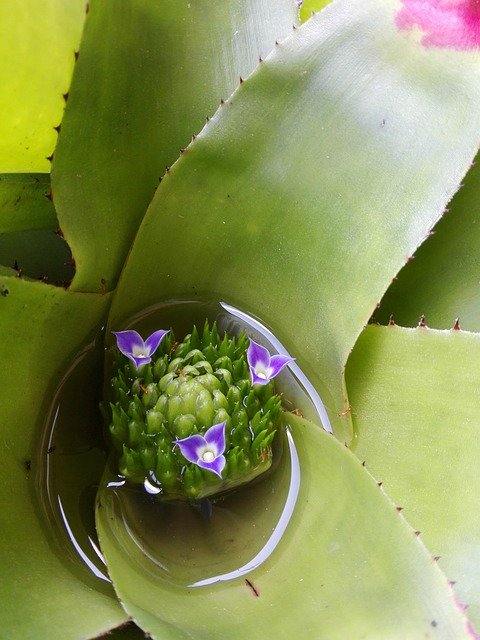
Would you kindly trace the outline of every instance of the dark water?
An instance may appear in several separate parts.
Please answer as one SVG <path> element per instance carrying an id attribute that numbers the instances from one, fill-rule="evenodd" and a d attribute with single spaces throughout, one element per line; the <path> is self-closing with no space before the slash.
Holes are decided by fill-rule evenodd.
<path id="1" fill-rule="evenodd" d="M 38 450 L 36 486 L 41 511 L 51 534 L 52 544 L 84 581 L 99 589 L 111 591 L 95 528 L 95 495 L 108 516 L 109 536 L 129 559 L 156 578 L 181 586 L 199 586 L 244 575 L 264 561 L 274 550 L 293 512 L 301 476 L 293 438 L 287 429 L 276 435 L 274 464 L 271 470 L 252 483 L 215 501 L 196 504 L 179 503 L 161 504 L 143 488 L 127 486 L 107 464 L 108 452 L 104 438 L 104 422 L 98 407 L 103 387 L 103 349 L 98 345 L 90 344 L 80 353 L 55 389 Z M 157 328 L 173 328 L 178 339 L 190 332 L 194 323 L 201 328 L 206 318 L 217 321 L 219 331 L 237 335 L 244 328 L 253 339 L 262 343 L 272 352 L 286 352 L 271 333 L 256 320 L 223 303 L 201 302 L 168 302 L 151 308 L 131 319 L 128 324 L 114 329 L 135 328 L 145 337 Z M 329 429 L 329 423 L 321 399 L 294 363 L 276 379 L 276 390 L 282 393 L 285 410 L 299 410 L 306 417 Z M 114 343 L 108 336 L 107 344 Z"/>

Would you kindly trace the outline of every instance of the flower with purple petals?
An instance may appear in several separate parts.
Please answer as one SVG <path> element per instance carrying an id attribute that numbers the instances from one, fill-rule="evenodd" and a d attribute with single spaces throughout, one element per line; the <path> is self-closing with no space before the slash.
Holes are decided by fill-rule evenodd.
<path id="1" fill-rule="evenodd" d="M 195 434 L 174 442 L 178 446 L 183 456 L 189 461 L 204 469 L 213 472 L 221 478 L 221 473 L 226 464 L 226 460 L 223 454 L 226 446 L 225 437 L 226 420 L 209 428 L 203 436 L 199 434 Z"/>
<path id="2" fill-rule="evenodd" d="M 278 354 L 271 356 L 269 352 L 266 348 L 250 339 L 250 343 L 247 352 L 247 360 L 249 365 L 252 384 L 257 384 L 266 385 L 286 367 L 294 358 L 282 354 Z"/>
<path id="3" fill-rule="evenodd" d="M 126 331 L 113 332 L 117 340 L 117 346 L 121 353 L 130 359 L 135 365 L 137 369 L 141 366 L 151 362 L 152 356 L 169 330 L 158 330 L 154 332 L 144 341 L 140 335 L 135 330 L 124 330 Z"/>

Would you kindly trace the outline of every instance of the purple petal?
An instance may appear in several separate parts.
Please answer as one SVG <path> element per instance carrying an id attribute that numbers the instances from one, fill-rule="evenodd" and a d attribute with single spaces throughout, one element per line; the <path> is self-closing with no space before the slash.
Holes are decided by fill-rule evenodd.
<path id="1" fill-rule="evenodd" d="M 111 332 L 116 336 L 117 342 L 117 347 L 124 355 L 129 356 L 131 355 L 134 347 L 142 349 L 144 348 L 144 342 L 140 335 L 136 331 L 132 330 L 125 330 L 127 331 Z"/>
<path id="2" fill-rule="evenodd" d="M 161 342 L 165 336 L 170 331 L 166 330 L 157 330 L 149 336 L 145 342 L 146 349 L 150 356 L 154 354 Z"/>
<path id="3" fill-rule="evenodd" d="M 211 471 L 217 475 L 221 478 L 221 473 L 226 464 L 226 460 L 224 456 L 220 455 L 211 462 L 207 462 L 201 459 L 198 460 L 196 464 L 200 467 L 207 470 Z"/>
<path id="4" fill-rule="evenodd" d="M 200 456 L 200 450 L 206 446 L 206 442 L 204 437 L 198 434 L 195 434 L 180 440 L 176 440 L 175 443 L 179 448 L 182 454 L 189 462 L 198 463 Z"/>
<path id="5" fill-rule="evenodd" d="M 226 444 L 225 439 L 225 433 L 226 421 L 222 421 L 224 422 L 214 425 L 208 429 L 204 436 L 206 442 L 211 448 L 215 450 L 215 455 L 219 456 L 224 453 Z"/>
<path id="6" fill-rule="evenodd" d="M 250 343 L 247 352 L 247 360 L 249 365 L 252 370 L 259 364 L 263 365 L 264 368 L 268 367 L 270 360 L 270 353 L 266 348 L 261 345 L 250 339 Z"/>
<path id="7" fill-rule="evenodd" d="M 136 368 L 139 369 L 142 365 L 147 364 L 151 362 L 151 358 L 149 357 L 137 357 L 129 354 L 125 354 L 134 362 Z"/>
<path id="8" fill-rule="evenodd" d="M 269 378 L 271 379 L 280 373 L 290 362 L 294 361 L 294 358 L 284 355 L 280 354 L 276 354 L 271 357 L 270 361 L 269 374 Z"/>
<path id="9" fill-rule="evenodd" d="M 252 368 L 250 370 L 252 385 L 256 384 L 265 385 L 269 383 L 270 382 L 270 378 L 259 377 Z"/>

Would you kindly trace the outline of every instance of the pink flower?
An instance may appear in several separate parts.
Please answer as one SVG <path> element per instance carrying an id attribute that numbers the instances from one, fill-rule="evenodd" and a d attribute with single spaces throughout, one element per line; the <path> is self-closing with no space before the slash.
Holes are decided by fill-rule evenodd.
<path id="1" fill-rule="evenodd" d="M 425 33 L 421 41 L 424 46 L 445 47 L 461 50 L 475 49 L 480 48 L 480 0 L 401 0 L 403 6 L 396 18 L 396 23 L 399 29 L 410 29 L 417 27 Z"/>

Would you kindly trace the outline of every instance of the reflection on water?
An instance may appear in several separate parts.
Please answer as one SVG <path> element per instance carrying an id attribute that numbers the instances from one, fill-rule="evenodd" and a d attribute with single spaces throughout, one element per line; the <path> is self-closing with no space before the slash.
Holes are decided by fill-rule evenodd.
<path id="1" fill-rule="evenodd" d="M 109 540 L 117 546 L 123 558 L 154 579 L 180 587 L 200 587 L 241 577 L 262 564 L 272 553 L 279 542 L 292 516 L 300 485 L 300 467 L 294 442 L 290 430 L 285 428 L 283 452 L 277 451 L 278 460 L 274 469 L 252 483 L 217 500 L 197 503 L 175 502 L 158 502 L 139 488 L 126 486 L 121 480 L 106 482 L 98 497 L 102 512 L 102 521 L 107 528 Z"/>

